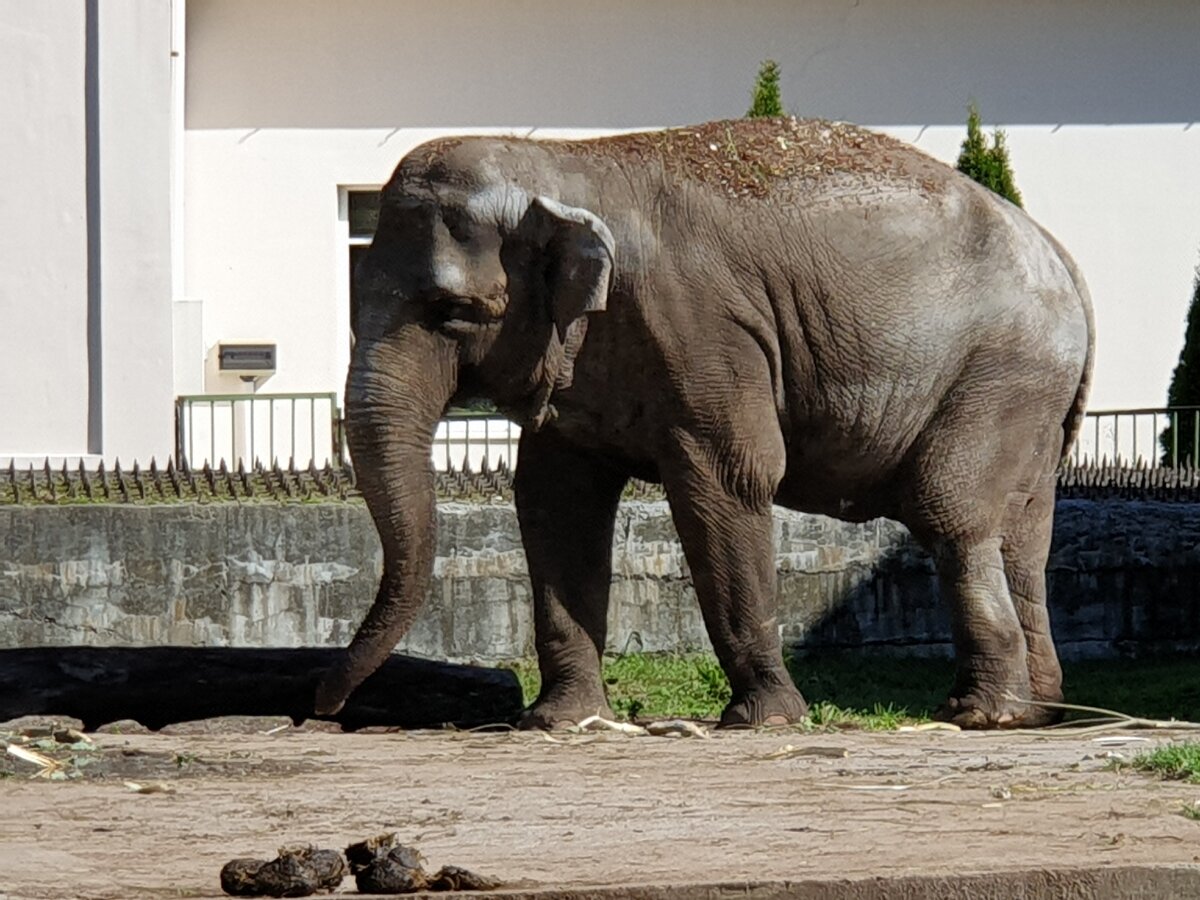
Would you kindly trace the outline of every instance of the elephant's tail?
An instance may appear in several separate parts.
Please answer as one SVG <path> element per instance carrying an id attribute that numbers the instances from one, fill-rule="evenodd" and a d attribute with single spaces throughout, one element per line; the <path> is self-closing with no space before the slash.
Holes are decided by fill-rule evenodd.
<path id="1" fill-rule="evenodd" d="M 1085 318 L 1088 335 L 1088 345 L 1080 380 L 1071 406 L 1063 425 L 1064 442 L 1062 447 L 1060 460 L 1065 463 L 1069 458 L 1071 450 L 1083 427 L 1087 402 L 1092 383 L 1095 351 L 1095 325 L 1093 308 L 1090 294 L 1081 273 L 1071 256 L 1051 237 L 1052 242 L 1067 268 L 1077 291 Z"/>

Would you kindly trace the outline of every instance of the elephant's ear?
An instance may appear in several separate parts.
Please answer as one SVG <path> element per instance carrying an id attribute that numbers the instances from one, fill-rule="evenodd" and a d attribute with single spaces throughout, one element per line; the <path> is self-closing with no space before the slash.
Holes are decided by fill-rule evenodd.
<path id="1" fill-rule="evenodd" d="M 567 206 L 548 197 L 538 196 L 532 201 L 529 211 L 537 241 L 542 246 L 550 311 L 560 339 L 564 339 L 570 326 L 586 313 L 604 311 L 613 275 L 615 252 L 614 239 L 607 225 L 598 216 L 584 208 Z"/>

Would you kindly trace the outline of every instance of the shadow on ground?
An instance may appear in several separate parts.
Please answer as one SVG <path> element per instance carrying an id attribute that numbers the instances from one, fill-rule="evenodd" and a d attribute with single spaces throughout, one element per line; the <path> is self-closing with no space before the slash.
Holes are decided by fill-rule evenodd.
<path id="1" fill-rule="evenodd" d="M 297 723 L 311 717 L 316 684 L 322 672 L 341 658 L 341 651 L 320 648 L 46 647 L 0 650 L 0 722 L 28 715 L 59 715 L 80 719 L 88 730 L 118 720 L 134 720 L 153 730 L 176 723 L 220 716 L 289 716 Z M 347 730 L 371 726 L 426 728 L 450 724 L 464 728 L 513 722 L 522 709 L 521 689 L 512 671 L 451 664 L 393 654 L 352 696 L 341 711 L 331 718 Z"/>
<path id="2" fill-rule="evenodd" d="M 797 652 L 788 661 L 795 682 L 810 703 L 825 701 L 845 709 L 870 711 L 879 705 L 905 717 L 927 717 L 942 703 L 953 678 L 954 666 L 952 660 L 899 655 L 896 651 L 837 650 Z M 1200 657 L 1190 655 L 1135 659 L 1069 661 L 1064 663 L 1064 692 L 1068 703 L 1098 707 L 1144 718 L 1200 721 Z M 1069 718 L 1084 715 L 1074 712 Z"/>

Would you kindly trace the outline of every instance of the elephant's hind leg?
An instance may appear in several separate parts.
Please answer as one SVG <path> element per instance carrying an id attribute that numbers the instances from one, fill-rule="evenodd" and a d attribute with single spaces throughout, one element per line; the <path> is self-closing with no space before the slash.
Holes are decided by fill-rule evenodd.
<path id="1" fill-rule="evenodd" d="M 990 536 L 980 539 L 960 537 L 935 541 L 934 552 L 942 595 L 949 606 L 956 657 L 956 678 L 949 697 L 937 716 L 965 728 L 1017 727 L 1030 708 L 1019 701 L 1030 696 L 1024 635 L 1006 583 L 999 537 Z"/>
<path id="2" fill-rule="evenodd" d="M 1056 703 L 1062 702 L 1062 672 L 1051 634 L 1047 603 L 1046 568 L 1052 535 L 1056 480 L 1054 473 L 1050 471 L 1030 493 L 1017 493 L 1012 497 L 1007 511 L 1001 550 L 1009 589 L 1025 638 L 1030 691 L 1032 700 Z M 1061 710 L 1030 707 L 1022 718 L 1022 725 L 1050 724 L 1061 719 Z"/>
<path id="3" fill-rule="evenodd" d="M 604 461 L 579 453 L 551 433 L 526 431 L 521 437 L 515 483 L 515 499 L 533 590 L 536 646 L 542 683 L 538 699 L 525 713 L 520 724 L 527 728 L 554 728 L 574 724 L 591 715 L 612 716 L 601 678 L 600 663 L 606 640 L 607 611 L 611 578 L 613 532 L 617 505 L 627 477 Z"/>
<path id="4" fill-rule="evenodd" d="M 997 408 L 986 417 L 981 398 L 964 391 L 961 405 L 948 407 L 927 434 L 915 463 L 916 498 L 903 517 L 914 534 L 934 554 L 943 601 L 949 610 L 956 655 L 956 682 L 939 716 L 967 728 L 1018 727 L 1043 723 L 1045 716 L 1025 701 L 1037 698 L 1040 691 L 1057 692 L 1058 674 L 1045 611 L 1044 570 L 1054 483 L 1042 481 L 1053 439 L 1046 427 L 1021 421 L 1022 410 Z M 997 436 L 997 444 L 990 446 L 979 440 L 981 431 Z"/>

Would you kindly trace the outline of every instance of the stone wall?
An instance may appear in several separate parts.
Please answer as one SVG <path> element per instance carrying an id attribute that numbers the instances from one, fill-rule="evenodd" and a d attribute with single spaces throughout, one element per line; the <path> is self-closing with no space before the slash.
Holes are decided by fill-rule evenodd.
<path id="1" fill-rule="evenodd" d="M 329 646 L 346 644 L 374 595 L 382 556 L 370 518 L 361 502 L 298 504 L 88 505 L 0 508 L 0 647 L 83 645 Z M 1200 649 L 1200 505 L 1127 501 L 1060 501 L 1049 573 L 1054 627 L 1064 657 Z M 886 520 L 852 524 L 780 510 L 776 518 L 780 620 L 785 642 L 808 647 L 874 645 L 948 654 L 948 630 L 930 561 L 901 526 Z M 440 658 L 492 660 L 525 656 L 533 650 L 530 589 L 514 511 L 508 504 L 442 503 L 432 594 L 400 650 Z M 616 651 L 697 649 L 709 646 L 681 550 L 664 502 L 623 503 L 616 528 L 609 647 Z"/>

